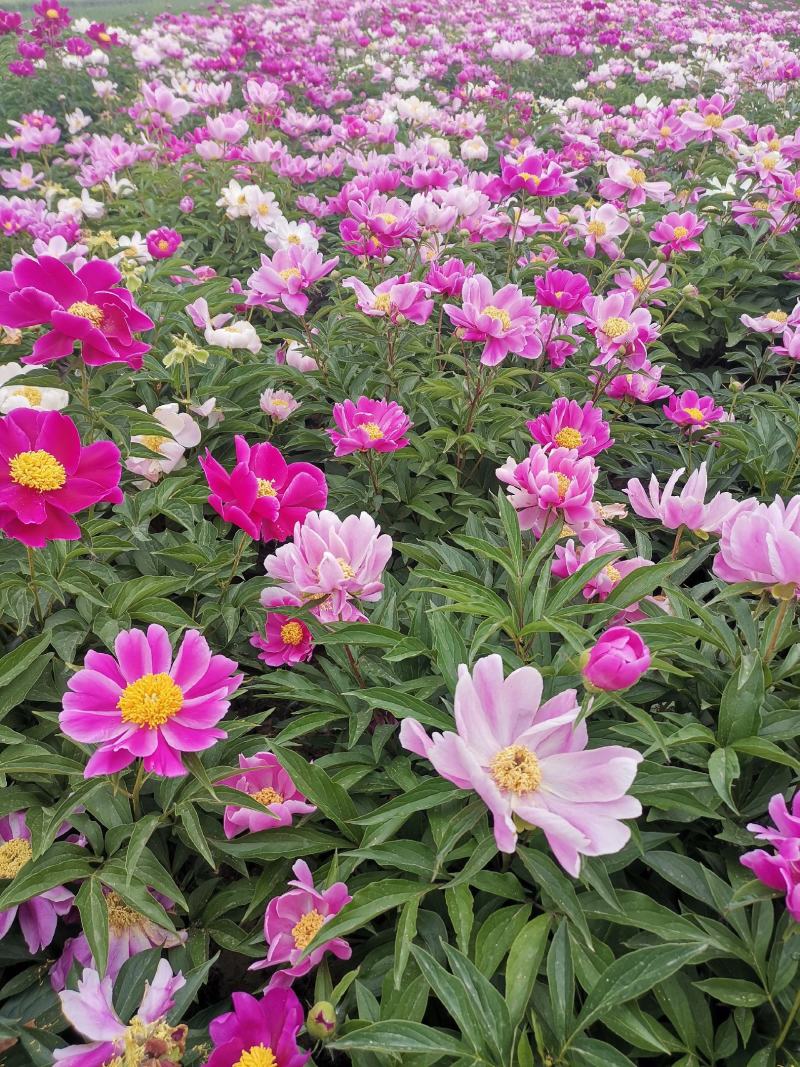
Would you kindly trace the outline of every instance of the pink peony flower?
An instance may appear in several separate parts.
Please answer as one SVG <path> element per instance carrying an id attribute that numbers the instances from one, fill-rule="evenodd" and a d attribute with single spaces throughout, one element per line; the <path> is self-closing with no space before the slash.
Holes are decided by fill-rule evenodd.
<path id="1" fill-rule="evenodd" d="M 698 97 L 695 105 L 697 111 L 686 111 L 681 114 L 681 121 L 697 141 L 706 142 L 716 138 L 722 141 L 727 147 L 733 147 L 738 139 L 738 131 L 746 126 L 746 120 L 742 116 L 729 114 L 734 108 L 734 103 L 728 103 L 721 94 L 715 94 L 709 98 Z"/>
<path id="2" fill-rule="evenodd" d="M 248 295 L 245 303 L 249 306 L 262 306 L 277 313 L 284 308 L 301 317 L 307 311 L 309 299 L 305 291 L 332 271 L 338 264 L 338 256 L 325 262 L 321 253 L 293 245 L 288 249 L 279 249 L 271 259 L 265 254 L 261 254 L 261 266 L 250 275 L 248 282 Z"/>
<path id="3" fill-rule="evenodd" d="M 555 557 L 551 565 L 553 575 L 563 579 L 575 573 L 583 566 L 600 556 L 626 551 L 616 532 L 605 527 L 590 524 L 577 531 L 577 539 L 571 538 L 563 545 L 556 545 Z M 582 594 L 588 601 L 596 596 L 602 601 L 606 599 L 618 583 L 630 573 L 643 566 L 651 565 L 651 561 L 638 557 L 611 561 L 583 587 Z"/>
<path id="4" fill-rule="evenodd" d="M 255 540 L 287 540 L 296 522 L 302 522 L 310 511 L 324 507 L 327 500 L 327 484 L 324 474 L 317 466 L 304 462 L 286 463 L 280 451 L 268 442 L 250 446 L 243 437 L 236 435 L 234 439 L 237 463 L 230 474 L 216 461 L 209 451 L 199 460 L 211 490 L 207 501 L 223 519 L 242 529 Z"/>
<path id="5" fill-rule="evenodd" d="M 671 212 L 655 224 L 649 235 L 652 241 L 660 246 L 667 257 L 676 252 L 699 251 L 701 246 L 695 239 L 706 227 L 706 222 L 701 220 L 693 213 L 688 211 L 683 213 Z"/>
<path id="6" fill-rule="evenodd" d="M 271 666 L 276 667 L 295 664 L 310 659 L 313 652 L 313 640 L 310 632 L 305 623 L 286 614 L 268 609 L 278 607 L 301 606 L 301 601 L 293 595 L 281 589 L 269 588 L 263 591 L 260 598 L 262 606 L 267 609 L 264 632 L 259 632 L 252 635 L 250 641 L 253 646 L 260 649 L 259 658 Z"/>
<path id="7" fill-rule="evenodd" d="M 635 294 L 638 303 L 660 307 L 664 306 L 662 301 L 653 299 L 651 294 L 670 288 L 671 284 L 667 276 L 667 264 L 657 260 L 647 263 L 641 259 L 636 259 L 631 267 L 622 270 L 615 274 L 613 279 L 618 289 L 609 290 L 609 296 L 618 293 L 631 292 Z"/>
<path id="8" fill-rule="evenodd" d="M 779 309 L 775 309 L 754 317 L 743 313 L 740 317 L 741 322 L 749 328 L 758 332 L 772 334 L 784 333 L 785 329 L 799 324 L 800 317 L 794 311 L 791 317 L 785 312 Z"/>
<path id="9" fill-rule="evenodd" d="M 562 447 L 546 449 L 537 444 L 531 447 L 528 458 L 520 462 L 510 457 L 496 473 L 499 480 L 509 486 L 508 496 L 519 517 L 520 525 L 523 530 L 531 529 L 537 537 L 559 517 L 572 526 L 592 521 L 596 515 L 592 500 L 598 471 L 591 456 L 580 458 L 577 451 Z"/>
<path id="10" fill-rule="evenodd" d="M 431 291 L 443 294 L 449 297 L 461 297 L 464 281 L 475 274 L 475 265 L 471 263 L 465 264 L 461 259 L 453 258 L 440 263 L 435 260 L 430 264 L 424 282 Z"/>
<path id="11" fill-rule="evenodd" d="M 229 710 L 230 698 L 240 684 L 243 676 L 234 674 L 238 664 L 224 656 L 212 654 L 207 642 L 195 629 L 186 632 L 174 658 L 166 629 L 151 623 L 146 632 L 136 629 L 121 632 L 115 640 L 115 656 L 94 651 L 87 652 L 83 668 L 69 678 L 58 723 L 62 731 L 75 742 L 100 745 L 87 764 L 83 777 L 114 773 L 127 767 L 136 757 L 143 757 L 144 769 L 169 778 L 187 773 L 179 754 L 205 750 L 228 735 L 215 726 Z"/>
<path id="12" fill-rule="evenodd" d="M 608 177 L 600 180 L 598 190 L 601 196 L 609 200 L 625 199 L 629 208 L 639 207 L 649 199 L 662 204 L 669 198 L 671 190 L 669 182 L 663 181 L 648 181 L 646 174 L 637 160 L 618 156 L 611 156 L 606 163 Z"/>
<path id="13" fill-rule="evenodd" d="M 510 351 L 521 355 L 524 351 L 535 320 L 535 308 L 531 299 L 524 296 L 517 286 L 509 284 L 494 292 L 490 281 L 484 274 L 477 274 L 465 281 L 462 292 L 462 307 L 445 303 L 444 310 L 457 328 L 458 335 L 469 341 L 483 341 L 484 345 L 480 363 L 493 366 L 501 362 Z"/>
<path id="14" fill-rule="evenodd" d="M 570 214 L 575 218 L 575 233 L 584 238 L 584 250 L 586 255 L 592 258 L 596 255 L 598 248 L 613 261 L 621 257 L 622 251 L 616 239 L 629 229 L 629 222 L 611 203 L 596 207 L 592 207 L 588 213 L 581 207 L 573 208 Z"/>
<path id="15" fill-rule="evenodd" d="M 770 888 L 784 894 L 787 909 L 794 922 L 800 922 L 800 789 L 793 796 L 791 814 L 783 796 L 778 793 L 771 798 L 768 809 L 776 828 L 762 826 L 751 822 L 747 827 L 758 839 L 767 842 L 773 850 L 758 849 L 745 853 L 739 861 L 754 873 L 759 880 Z"/>
<path id="16" fill-rule="evenodd" d="M 562 195 L 575 189 L 576 185 L 575 180 L 565 175 L 562 168 L 555 160 L 541 152 L 525 156 L 517 161 L 507 157 L 500 157 L 501 174 L 490 187 L 497 199 L 507 197 L 519 191 L 523 191 L 529 195 L 549 197 Z"/>
<path id="17" fill-rule="evenodd" d="M 297 1037 L 304 1024 L 304 1012 L 299 1000 L 292 990 L 287 988 L 269 988 L 259 1000 L 245 992 L 233 992 L 232 997 L 233 1010 L 212 1020 L 209 1026 L 209 1033 L 214 1046 L 203 1067 L 302 1067 L 311 1056 L 297 1047 Z"/>
<path id="18" fill-rule="evenodd" d="M 16 408 L 0 420 L 0 529 L 8 536 L 30 547 L 40 548 L 52 540 L 77 540 L 80 536 L 80 527 L 72 516 L 94 504 L 102 502 L 121 503 L 123 499 L 119 486 L 121 470 L 119 449 L 112 442 L 103 440 L 84 447 L 73 422 L 68 416 L 55 411 L 41 411 L 30 408 Z"/>
<path id="19" fill-rule="evenodd" d="M 264 918 L 264 935 L 268 948 L 266 959 L 250 966 L 249 970 L 257 970 L 288 962 L 290 966 L 275 973 L 270 982 L 270 987 L 291 985 L 294 979 L 306 974 L 321 961 L 327 951 L 341 959 L 350 959 L 351 950 L 347 942 L 340 938 L 335 938 L 320 945 L 301 960 L 303 952 L 327 921 L 338 913 L 352 899 L 344 882 L 338 882 L 323 891 L 315 889 L 310 869 L 305 861 L 299 859 L 292 868 L 295 878 L 288 883 L 295 888 L 269 901 Z"/>
<path id="20" fill-rule="evenodd" d="M 620 357 L 625 356 L 632 370 L 641 367 L 646 357 L 646 345 L 658 335 L 658 329 L 652 322 L 650 311 L 643 307 L 637 307 L 634 293 L 627 292 L 606 297 L 590 296 L 586 298 L 583 305 L 586 315 L 586 327 L 594 337 L 600 354 L 592 361 L 592 365 L 616 365 Z"/>
<path id="21" fill-rule="evenodd" d="M 594 456 L 613 445 L 614 441 L 610 437 L 609 425 L 604 421 L 602 410 L 589 401 L 581 407 L 577 402 L 560 396 L 554 402 L 550 410 L 525 424 L 536 441 L 544 447 L 558 447 L 576 450 L 579 457 Z"/>
<path id="22" fill-rule="evenodd" d="M 800 596 L 800 494 L 785 502 L 779 495 L 768 505 L 749 498 L 730 511 L 722 525 L 718 552 L 713 563 L 713 572 L 725 582 L 757 582 L 769 586 L 785 586 L 794 596 Z"/>
<path id="23" fill-rule="evenodd" d="M 655 366 L 645 359 L 634 373 L 623 374 L 613 377 L 605 389 L 605 394 L 610 397 L 620 399 L 628 398 L 644 403 L 652 403 L 671 395 L 673 391 L 671 387 L 659 384 L 663 369 L 659 366 Z"/>
<path id="24" fill-rule="evenodd" d="M 650 667 L 651 657 L 649 649 L 638 633 L 625 626 L 614 626 L 604 632 L 589 651 L 582 672 L 585 684 L 590 689 L 615 692 L 627 689 L 634 685 Z"/>
<path id="25" fill-rule="evenodd" d="M 673 394 L 666 405 L 662 405 L 662 409 L 667 419 L 691 431 L 704 428 L 713 423 L 722 420 L 725 414 L 724 409 L 716 405 L 713 397 L 709 396 L 700 397 L 694 390 L 687 390 L 680 395 Z"/>
<path id="26" fill-rule="evenodd" d="M 224 833 L 230 839 L 245 831 L 254 832 L 292 825 L 294 815 L 311 814 L 317 810 L 297 789 L 289 775 L 272 753 L 260 752 L 250 757 L 239 754 L 239 763 L 242 773 L 233 777 L 222 780 L 219 784 L 241 791 L 263 805 L 265 810 L 261 812 L 248 807 L 227 805 L 224 814 Z"/>
<path id="27" fill-rule="evenodd" d="M 662 491 L 654 473 L 651 477 L 647 495 L 639 479 L 631 479 L 624 491 L 637 515 L 645 518 L 656 519 L 667 529 L 676 530 L 683 525 L 693 532 L 710 533 L 719 533 L 727 516 L 738 506 L 730 493 L 717 493 L 706 503 L 708 481 L 706 465 L 704 461 L 697 470 L 690 474 L 679 496 L 673 496 L 673 489 L 684 472 L 684 468 L 677 469 L 671 474 Z"/>
<path id="28" fill-rule="evenodd" d="M 570 688 L 541 704 L 543 682 L 539 671 L 527 665 L 504 679 L 502 659 L 498 654 L 478 659 L 471 674 L 465 664 L 460 666 L 454 706 L 456 732 L 434 733 L 430 739 L 418 721 L 406 717 L 400 727 L 400 741 L 406 749 L 431 761 L 438 773 L 462 789 L 474 789 L 492 812 L 497 847 L 508 854 L 516 849 L 519 823 L 541 828 L 557 860 L 573 877 L 579 874 L 582 855 L 595 856 L 618 852 L 629 841 L 630 829 L 618 820 L 640 816 L 640 802 L 627 794 L 642 756 L 634 750 L 614 745 L 587 750 L 588 736 L 585 724 L 577 722 L 580 712 L 575 690 Z"/>
<path id="29" fill-rule="evenodd" d="M 35 954 L 50 945 L 54 937 L 59 917 L 68 914 L 73 905 L 73 893 L 60 886 L 56 886 L 0 913 L 0 939 L 5 937 L 17 916 L 23 937 L 30 953 Z M 25 812 L 10 812 L 0 819 L 0 879 L 13 879 L 32 859 L 31 835 L 26 823 Z"/>
<path id="30" fill-rule="evenodd" d="M 408 280 L 408 274 L 389 278 L 377 285 L 373 291 L 356 277 L 346 278 L 342 283 L 343 287 L 352 289 L 356 295 L 358 308 L 370 317 L 387 317 L 394 325 L 400 325 L 407 321 L 422 325 L 428 321 L 433 310 L 433 300 L 429 299 L 427 288 L 423 283 Z"/>
<path id="31" fill-rule="evenodd" d="M 154 259 L 162 259 L 169 258 L 175 253 L 182 243 L 182 237 L 176 230 L 165 227 L 161 227 L 148 233 L 146 237 L 147 250 Z"/>
<path id="32" fill-rule="evenodd" d="M 385 196 L 375 191 L 367 200 L 353 199 L 348 202 L 347 209 L 358 225 L 359 232 L 370 234 L 370 240 L 378 246 L 381 251 L 398 246 L 404 238 L 415 238 L 419 233 L 419 226 L 408 204 L 399 198 Z M 350 234 L 349 228 L 340 228 L 341 236 L 347 241 Z"/>
<path id="33" fill-rule="evenodd" d="M 583 302 L 591 293 L 591 287 L 584 275 L 563 269 L 550 268 L 545 275 L 534 278 L 538 303 L 542 306 L 553 308 L 565 314 L 581 310 Z"/>
<path id="34" fill-rule="evenodd" d="M 0 325 L 21 328 L 32 326 L 50 326 L 50 330 L 35 341 L 31 355 L 22 358 L 22 363 L 43 364 L 71 355 L 77 340 L 81 343 L 81 355 L 86 365 L 95 366 L 124 362 L 136 371 L 141 368 L 143 354 L 151 349 L 149 345 L 134 339 L 133 333 L 154 328 L 154 322 L 138 308 L 128 290 L 117 285 L 122 276 L 114 265 L 104 260 L 91 260 L 74 272 L 57 258 L 45 255 L 35 259 L 26 257 L 17 260 L 10 271 L 0 273 Z"/>
<path id="35" fill-rule="evenodd" d="M 301 406 L 291 393 L 285 390 L 275 390 L 269 387 L 261 394 L 259 405 L 262 411 L 269 415 L 274 422 L 283 422 L 295 411 Z"/>
<path id="36" fill-rule="evenodd" d="M 384 400 L 373 400 L 361 395 L 355 403 L 348 399 L 341 404 L 334 404 L 333 415 L 337 429 L 326 430 L 335 446 L 334 455 L 338 457 L 361 451 L 374 450 L 383 453 L 393 452 L 407 446 L 409 442 L 405 436 L 412 424 L 405 412 L 396 402 Z"/>

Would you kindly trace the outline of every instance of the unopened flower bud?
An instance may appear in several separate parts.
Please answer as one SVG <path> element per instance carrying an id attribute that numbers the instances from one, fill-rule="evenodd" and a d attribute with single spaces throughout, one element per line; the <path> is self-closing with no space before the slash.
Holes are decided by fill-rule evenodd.
<path id="1" fill-rule="evenodd" d="M 306 1022 L 306 1027 L 310 1035 L 317 1040 L 325 1041 L 334 1036 L 337 1024 L 335 1007 L 327 1001 L 319 1001 L 313 1005 L 308 1014 Z"/>

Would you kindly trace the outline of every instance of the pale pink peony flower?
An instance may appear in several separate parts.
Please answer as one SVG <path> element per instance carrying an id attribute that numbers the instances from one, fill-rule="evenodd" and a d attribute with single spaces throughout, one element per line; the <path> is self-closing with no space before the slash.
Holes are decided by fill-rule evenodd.
<path id="1" fill-rule="evenodd" d="M 490 281 L 484 274 L 477 274 L 465 280 L 462 291 L 462 306 L 444 304 L 444 310 L 457 328 L 457 335 L 468 341 L 483 341 L 484 345 L 481 357 L 481 363 L 493 366 L 501 362 L 509 352 L 523 354 L 537 318 L 536 310 L 532 299 L 524 296 L 516 285 L 509 284 L 494 292 Z"/>
<path id="2" fill-rule="evenodd" d="M 186 465 L 184 455 L 187 448 L 195 447 L 200 442 L 201 432 L 197 422 L 187 413 L 179 411 L 178 404 L 173 403 L 158 406 L 151 415 L 165 430 L 165 434 L 152 434 L 134 435 L 131 442 L 140 445 L 153 455 L 146 457 L 129 456 L 125 462 L 126 469 L 144 479 L 146 484 L 156 484 L 163 474 L 169 473 Z M 142 406 L 139 410 L 146 411 Z"/>
<path id="3" fill-rule="evenodd" d="M 785 502 L 779 495 L 768 505 L 753 499 L 746 500 L 728 514 L 722 525 L 718 555 L 714 559 L 713 572 L 726 582 L 757 582 L 769 586 L 782 586 L 794 596 L 800 596 L 800 494 Z"/>
<path id="4" fill-rule="evenodd" d="M 291 393 L 285 390 L 275 390 L 269 387 L 260 395 L 260 409 L 269 415 L 274 422 L 283 422 L 295 411 L 301 406 Z"/>
<path id="5" fill-rule="evenodd" d="M 598 189 L 601 196 L 609 200 L 625 199 L 630 208 L 641 206 L 649 199 L 662 204 L 670 197 L 671 187 L 668 181 L 648 181 L 645 171 L 636 159 L 613 156 L 606 163 L 608 177 L 601 180 Z"/>
<path id="6" fill-rule="evenodd" d="M 747 827 L 759 840 L 767 842 L 774 851 L 770 853 L 764 849 L 756 849 L 742 855 L 740 862 L 754 873 L 759 880 L 770 888 L 784 894 L 786 907 L 792 919 L 800 924 L 800 790 L 794 794 L 790 813 L 783 795 L 777 793 L 771 798 L 768 809 L 776 828 L 750 823 Z"/>
<path id="7" fill-rule="evenodd" d="M 261 254 L 261 266 L 251 274 L 248 283 L 249 291 L 246 301 L 247 306 L 262 306 L 274 312 L 280 312 L 284 308 L 299 316 L 305 315 L 310 300 L 305 291 L 332 271 L 338 264 L 338 257 L 325 261 L 321 253 L 293 245 L 287 250 L 278 250 L 271 259 L 267 255 Z"/>
<path id="8" fill-rule="evenodd" d="M 658 328 L 653 324 L 650 311 L 643 307 L 636 307 L 636 294 L 625 292 L 606 297 L 590 296 L 584 300 L 585 324 L 594 337 L 600 354 L 592 361 L 592 365 L 616 365 L 620 357 L 625 356 L 631 370 L 642 366 L 646 357 L 646 345 L 658 335 Z"/>
<path id="9" fill-rule="evenodd" d="M 631 479 L 625 491 L 636 514 L 644 518 L 657 519 L 666 529 L 675 530 L 683 526 L 694 532 L 719 533 L 726 518 L 738 506 L 730 493 L 717 493 L 706 503 L 708 481 L 706 465 L 704 461 L 688 478 L 678 497 L 673 495 L 673 489 L 684 472 L 684 468 L 677 469 L 671 474 L 662 491 L 654 473 L 651 477 L 647 495 L 639 479 Z"/>
<path id="10" fill-rule="evenodd" d="M 356 293 L 358 309 L 370 317 L 387 317 L 394 325 L 400 325 L 408 320 L 420 326 L 427 322 L 433 310 L 433 300 L 428 298 L 428 289 L 425 284 L 409 280 L 408 274 L 387 279 L 379 284 L 372 290 L 356 277 L 347 278 L 342 283 L 343 287 L 351 289 Z"/>
<path id="11" fill-rule="evenodd" d="M 538 538 L 544 529 L 559 518 L 574 526 L 595 520 L 595 511 L 592 499 L 598 471 L 591 457 L 579 458 L 577 451 L 561 447 L 548 450 L 537 444 L 531 447 L 529 455 L 522 463 L 510 457 L 496 473 L 499 480 L 509 486 L 508 496 L 519 517 L 520 525 L 523 530 L 531 529 Z"/>

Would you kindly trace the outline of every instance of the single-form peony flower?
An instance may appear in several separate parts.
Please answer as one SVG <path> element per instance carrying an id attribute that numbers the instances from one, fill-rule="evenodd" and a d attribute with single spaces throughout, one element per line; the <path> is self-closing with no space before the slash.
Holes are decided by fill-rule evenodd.
<path id="1" fill-rule="evenodd" d="M 672 212 L 655 224 L 649 235 L 650 239 L 661 247 L 667 257 L 676 252 L 699 251 L 701 247 L 696 239 L 706 227 L 706 222 L 700 219 L 692 212 L 687 212 L 682 213 Z"/>
<path id="2" fill-rule="evenodd" d="M 356 277 L 346 278 L 342 283 L 343 287 L 352 289 L 356 296 L 359 309 L 370 317 L 386 317 L 395 325 L 401 325 L 408 320 L 420 326 L 428 321 L 433 310 L 433 300 L 429 299 L 426 284 L 408 280 L 408 274 L 390 278 L 380 283 L 372 290 Z"/>
<path id="3" fill-rule="evenodd" d="M 688 478 L 679 496 L 673 496 L 673 489 L 684 472 L 684 467 L 674 471 L 661 491 L 655 474 L 651 475 L 648 494 L 638 479 L 631 479 L 624 491 L 637 515 L 645 518 L 656 519 L 667 529 L 676 530 L 682 525 L 694 532 L 719 533 L 727 516 L 739 506 L 729 493 L 717 493 L 706 503 L 706 496 L 708 483 L 706 463 L 704 462 Z"/>
<path id="4" fill-rule="evenodd" d="M 598 188 L 600 195 L 609 200 L 625 199 L 629 208 L 639 207 L 649 199 L 662 204 L 669 198 L 671 190 L 669 182 L 648 180 L 646 173 L 637 160 L 613 155 L 605 162 L 609 177 L 601 179 Z"/>
<path id="5" fill-rule="evenodd" d="M 185 466 L 186 462 L 184 457 L 186 450 L 200 443 L 201 435 L 200 427 L 190 414 L 180 411 L 177 402 L 158 406 L 151 415 L 166 432 L 162 434 L 145 434 L 132 436 L 132 443 L 142 446 L 148 453 L 148 457 L 130 456 L 126 459 L 126 469 L 144 479 L 143 485 L 157 483 L 163 475 Z M 140 410 L 147 411 L 143 406 Z"/>
<path id="6" fill-rule="evenodd" d="M 56 886 L 0 913 L 0 939 L 6 936 L 14 921 L 18 916 L 20 929 L 30 953 L 35 954 L 50 945 L 55 934 L 58 918 L 65 915 L 72 909 L 73 893 L 61 886 Z M 14 879 L 32 858 L 31 835 L 26 823 L 25 812 L 10 812 L 0 819 L 0 879 Z"/>
<path id="7" fill-rule="evenodd" d="M 519 517 L 522 530 L 532 530 L 537 537 L 558 518 L 563 518 L 571 527 L 595 520 L 595 510 L 592 500 L 598 471 L 591 457 L 579 458 L 576 450 L 560 447 L 546 449 L 537 444 L 531 447 L 528 457 L 520 463 L 511 457 L 496 472 L 498 479 L 509 487 L 508 496 Z"/>
<path id="8" fill-rule="evenodd" d="M 492 812 L 497 847 L 508 854 L 517 848 L 518 822 L 541 828 L 557 860 L 573 877 L 579 874 L 582 855 L 595 856 L 618 852 L 629 841 L 630 831 L 620 820 L 641 815 L 640 801 L 626 795 L 642 757 L 636 750 L 613 745 L 587 750 L 588 736 L 585 724 L 577 722 L 580 712 L 575 690 L 570 688 L 541 704 L 543 684 L 539 671 L 527 665 L 504 679 L 502 657 L 494 654 L 477 660 L 471 674 L 465 664 L 460 666 L 454 706 L 456 732 L 435 733 L 430 738 L 418 721 L 406 717 L 401 724 L 400 741 L 406 749 L 431 761 L 438 773 L 462 789 L 474 789 Z"/>
<path id="9" fill-rule="evenodd" d="M 308 307 L 309 299 L 305 291 L 318 281 L 329 274 L 338 265 L 338 256 L 325 262 L 321 253 L 293 245 L 287 250 L 278 250 L 271 259 L 267 255 L 261 254 L 261 266 L 251 274 L 247 284 L 249 290 L 246 302 L 247 306 L 262 306 L 274 312 L 280 311 L 284 308 L 297 315 L 304 315 Z"/>
<path id="10" fill-rule="evenodd" d="M 713 563 L 714 574 L 728 582 L 757 582 L 769 586 L 786 587 L 778 591 L 800 597 L 800 494 L 785 502 L 779 495 L 769 505 L 750 499 L 742 502 L 727 515 L 722 525 L 718 552 Z"/>
<path id="11" fill-rule="evenodd" d="M 299 791 L 287 772 L 272 753 L 260 752 L 251 757 L 239 755 L 240 774 L 223 780 L 219 784 L 238 790 L 246 794 L 264 807 L 263 813 L 248 807 L 227 805 L 224 814 L 224 833 L 229 839 L 245 831 L 254 832 L 292 825 L 293 816 L 310 814 L 317 810 Z"/>
<path id="12" fill-rule="evenodd" d="M 147 250 L 154 259 L 162 259 L 169 258 L 175 253 L 182 243 L 182 237 L 176 230 L 166 227 L 162 227 L 149 232 L 146 237 Z"/>
<path id="13" fill-rule="evenodd" d="M 623 626 L 612 626 L 601 635 L 587 654 L 587 658 L 582 670 L 584 681 L 588 688 L 603 691 L 621 691 L 634 685 L 649 668 L 651 660 L 650 651 L 640 635 L 630 628 Z"/>
<path id="14" fill-rule="evenodd" d="M 301 607 L 301 601 L 294 595 L 282 589 L 272 587 L 262 591 L 260 601 L 267 611 L 263 633 L 259 631 L 251 636 L 250 643 L 259 650 L 259 658 L 269 665 L 275 667 L 295 664 L 306 661 L 312 657 L 314 642 L 307 625 L 299 619 L 271 609 L 282 607 Z"/>
<path id="15" fill-rule="evenodd" d="M 276 423 L 285 421 L 295 411 L 301 406 L 292 394 L 286 390 L 276 390 L 269 387 L 260 395 L 259 407 Z"/>
<path id="16" fill-rule="evenodd" d="M 490 281 L 484 274 L 476 274 L 464 282 L 462 293 L 462 307 L 445 303 L 444 310 L 457 329 L 458 336 L 468 341 L 484 342 L 481 358 L 482 363 L 493 366 L 501 362 L 509 352 L 523 354 L 536 320 L 536 314 L 532 298 L 525 297 L 516 285 L 509 284 L 494 292 Z"/>
<path id="17" fill-rule="evenodd" d="M 586 327 L 592 333 L 600 353 L 593 361 L 593 365 L 617 364 L 620 357 L 624 355 L 631 369 L 638 369 L 644 364 L 647 343 L 658 336 L 658 329 L 652 322 L 651 314 L 645 307 L 636 307 L 636 296 L 632 291 L 604 297 L 588 296 L 583 304 L 586 315 Z"/>
<path id="18" fill-rule="evenodd" d="M 686 390 L 680 396 L 673 394 L 666 405 L 662 405 L 662 409 L 667 419 L 680 426 L 685 427 L 690 431 L 704 428 L 714 422 L 722 420 L 725 414 L 724 409 L 716 404 L 713 397 L 709 396 L 700 397 L 694 390 Z"/>
<path id="19" fill-rule="evenodd" d="M 575 449 L 579 457 L 594 456 L 613 445 L 614 441 L 610 437 L 609 424 L 604 420 L 602 410 L 589 401 L 582 406 L 575 401 L 559 396 L 549 411 L 526 423 L 527 428 L 536 441 L 543 447 Z"/>
<path id="20" fill-rule="evenodd" d="M 86 765 L 84 777 L 116 773 L 141 756 L 146 770 L 169 778 L 187 773 L 180 753 L 203 751 L 228 735 L 215 726 L 229 710 L 230 697 L 240 685 L 243 675 L 235 674 L 237 663 L 221 655 L 213 655 L 206 640 L 195 629 L 186 632 L 174 658 L 166 629 L 151 623 L 146 632 L 136 629 L 121 632 L 115 640 L 115 656 L 94 651 L 87 652 L 83 668 L 70 677 L 58 723 L 64 733 L 76 742 L 100 745 Z"/>
<path id="21" fill-rule="evenodd" d="M 393 452 L 408 445 L 408 440 L 405 436 L 412 424 L 402 407 L 390 400 L 373 400 L 361 395 L 355 403 L 348 399 L 343 403 L 334 405 L 333 416 L 337 427 L 326 430 L 335 446 L 335 457 L 344 456 L 356 451 L 367 451 L 372 450 L 384 453 Z"/>
<path id="22" fill-rule="evenodd" d="M 303 1007 L 291 988 L 268 988 L 260 1000 L 245 992 L 233 992 L 232 997 L 233 1010 L 212 1020 L 209 1026 L 209 1033 L 214 1046 L 203 1067 L 302 1067 L 311 1056 L 297 1047 L 297 1036 L 304 1023 Z"/>
<path id="23" fill-rule="evenodd" d="M 783 795 L 777 794 L 771 798 L 768 809 L 775 827 L 767 827 L 751 822 L 747 827 L 759 840 L 767 842 L 773 850 L 757 849 L 743 854 L 740 862 L 751 870 L 759 880 L 770 888 L 784 894 L 787 909 L 794 922 L 800 922 L 800 789 L 794 795 L 790 813 Z"/>

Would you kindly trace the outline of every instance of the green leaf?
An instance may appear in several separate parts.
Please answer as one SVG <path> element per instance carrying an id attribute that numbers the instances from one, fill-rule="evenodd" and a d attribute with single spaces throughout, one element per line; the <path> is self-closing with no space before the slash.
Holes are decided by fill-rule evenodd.
<path id="1" fill-rule="evenodd" d="M 713 978 L 702 981 L 694 982 L 694 986 L 710 996 L 718 1002 L 736 1007 L 753 1008 L 758 1007 L 766 1002 L 769 998 L 765 990 L 752 982 L 744 980 L 729 978 Z"/>
<path id="2" fill-rule="evenodd" d="M 74 900 L 81 918 L 81 925 L 88 942 L 94 961 L 94 966 L 102 978 L 105 973 L 108 958 L 109 936 L 108 910 L 99 877 L 91 876 L 83 882 Z"/>
<path id="3" fill-rule="evenodd" d="M 708 766 L 710 779 L 716 791 L 730 808 L 735 812 L 737 811 L 731 792 L 732 784 L 740 774 L 740 765 L 735 751 L 731 748 L 716 749 L 710 756 Z"/>
<path id="4" fill-rule="evenodd" d="M 431 887 L 400 879 L 385 879 L 369 884 L 355 893 L 351 902 L 325 924 L 306 948 L 304 952 L 304 957 L 314 948 L 335 937 L 343 937 L 365 926 L 381 914 L 405 904 L 409 900 L 422 898 Z"/>
<path id="5" fill-rule="evenodd" d="M 544 913 L 529 921 L 517 935 L 510 948 L 505 971 L 505 997 L 512 1024 L 517 1025 L 522 1021 L 528 1006 L 538 971 L 546 949 L 552 918 Z"/>
<path id="6" fill-rule="evenodd" d="M 321 767 L 309 763 L 295 751 L 272 744 L 272 750 L 299 790 L 340 828 L 341 832 L 353 840 L 358 840 L 358 836 L 349 824 L 357 818 L 358 813 L 347 791 L 331 779 Z"/>
<path id="7" fill-rule="evenodd" d="M 19 675 L 35 662 L 50 643 L 50 633 L 44 632 L 20 644 L 12 651 L 0 657 L 0 687 L 6 687 Z M 2 701 L 2 694 L 0 694 L 0 701 Z"/>
<path id="8" fill-rule="evenodd" d="M 65 843 L 57 843 L 38 859 L 29 861 L 9 883 L 0 882 L 5 887 L 0 895 L 0 911 L 22 903 L 51 889 L 69 882 L 88 877 L 93 872 L 87 851 L 79 846 Z"/>
<path id="9" fill-rule="evenodd" d="M 441 778 L 434 778 L 425 781 L 369 813 L 358 817 L 353 820 L 359 826 L 381 825 L 391 819 L 406 818 L 418 811 L 427 810 L 452 800 L 459 790 L 449 782 Z"/>
<path id="10" fill-rule="evenodd" d="M 139 863 L 140 858 L 145 849 L 150 838 L 161 822 L 162 817 L 161 813 L 155 812 L 147 815 L 136 822 L 128 843 L 125 860 L 126 873 L 126 886 L 130 886 L 135 876 Z"/>
<path id="11" fill-rule="evenodd" d="M 721 698 L 717 731 L 720 742 L 726 746 L 745 738 L 759 735 L 760 709 L 764 699 L 765 687 L 764 673 L 761 658 L 757 654 L 749 653 L 743 656 L 741 663 L 726 685 Z"/>
<path id="12" fill-rule="evenodd" d="M 352 691 L 344 695 L 355 697 L 366 702 L 370 708 L 387 711 L 400 718 L 413 717 L 424 725 L 440 730 L 453 730 L 454 722 L 453 717 L 441 710 L 412 695 L 398 690 L 379 687 L 374 687 Z"/>
<path id="13" fill-rule="evenodd" d="M 406 969 L 413 941 L 417 931 L 417 920 L 419 908 L 419 898 L 412 898 L 403 905 L 398 922 L 395 938 L 395 946 L 393 976 L 394 987 L 397 991 L 401 988 L 403 976 Z"/>
<path id="14" fill-rule="evenodd" d="M 474 1053 L 449 1032 L 414 1022 L 398 1021 L 385 1021 L 353 1029 L 329 1043 L 327 1047 L 349 1052 L 397 1054 L 401 1053 L 443 1056 L 452 1056 L 474 1060 Z"/>

